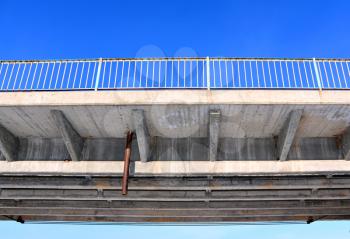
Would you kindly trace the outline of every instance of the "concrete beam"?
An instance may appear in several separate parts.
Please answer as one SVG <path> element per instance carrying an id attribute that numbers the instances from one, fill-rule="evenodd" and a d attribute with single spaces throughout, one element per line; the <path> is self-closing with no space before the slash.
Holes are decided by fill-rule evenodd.
<path id="1" fill-rule="evenodd" d="M 67 216 L 61 215 L 51 216 L 23 216 L 22 218 L 26 221 L 71 221 L 78 222 L 87 221 L 87 223 L 96 222 L 131 222 L 148 223 L 155 222 L 153 223 L 166 222 L 172 223 L 181 222 L 190 222 L 194 223 L 207 222 L 217 223 L 224 222 L 265 222 L 270 221 L 274 222 L 281 221 L 301 221 L 305 222 L 308 217 L 307 215 L 289 216 L 277 215 L 279 216 L 265 216 L 261 215 L 244 217 L 192 217 L 166 217 L 162 216 L 156 217 L 118 217 L 117 215 L 114 217 L 102 217 L 96 216 L 88 217 L 79 215 L 77 216 Z M 316 216 L 317 221 L 324 220 L 350 220 L 350 215 L 324 215 L 320 216 Z M 0 217 L 0 220 L 9 220 L 8 218 L 4 217 Z"/>
<path id="2" fill-rule="evenodd" d="M 70 156 L 73 161 L 77 161 L 80 159 L 82 150 L 84 145 L 84 141 L 82 137 L 79 135 L 65 116 L 62 111 L 56 110 L 52 110 L 51 113 L 52 117 L 53 117 L 62 137 L 66 146 Z"/>
<path id="3" fill-rule="evenodd" d="M 217 158 L 217 154 L 219 141 L 220 125 L 221 118 L 221 114 L 220 110 L 211 110 L 209 113 L 209 157 L 210 161 L 215 161 Z"/>
<path id="4" fill-rule="evenodd" d="M 278 158 L 281 162 L 286 160 L 292 144 L 303 112 L 302 110 L 294 110 L 292 111 L 291 111 L 283 127 L 278 136 L 277 147 Z"/>
<path id="5" fill-rule="evenodd" d="M 297 209 L 310 208 L 333 208 L 350 207 L 350 199 L 344 199 L 338 200 L 328 199 L 306 200 L 302 202 L 297 200 L 279 200 L 277 199 L 273 201 L 260 200 L 242 201 L 178 201 L 174 202 L 168 201 L 127 201 L 123 200 L 117 201 L 110 201 L 97 198 L 83 201 L 81 200 L 74 200 L 64 201 L 59 199 L 47 200 L 42 200 L 38 199 L 32 200 L 21 200 L 17 201 L 13 200 L 0 200 L 0 208 L 7 208 L 22 207 L 27 208 L 40 207 L 53 208 L 57 207 L 62 208 L 85 208 L 98 209 L 123 208 L 126 210 L 130 210 L 133 208 L 147 208 L 172 209 L 176 208 L 181 209 L 191 209 L 195 208 L 200 209 L 214 208 L 223 209 L 233 208 L 250 209 L 261 209 L 278 208 L 282 209 L 293 208 Z"/>
<path id="6" fill-rule="evenodd" d="M 61 106 L 100 105 L 104 106 L 109 105 L 153 105 L 201 104 L 274 104 L 278 105 L 291 104 L 300 104 L 304 105 L 317 104 L 333 104 L 348 105 L 350 100 L 350 95 L 347 91 L 331 90 L 323 91 L 321 95 L 317 90 L 276 90 L 278 89 L 269 90 L 265 89 L 261 90 L 218 90 L 207 92 L 207 90 L 196 90 L 183 89 L 177 90 L 173 89 L 169 90 L 151 90 L 142 90 L 132 91 L 128 90 L 108 91 L 73 91 L 39 92 L 1 92 L 1 97 L 0 106 Z"/>
<path id="7" fill-rule="evenodd" d="M 348 127 L 345 131 L 342 138 L 342 148 L 345 161 L 346 160 L 350 160 L 350 127 Z"/>
<path id="8" fill-rule="evenodd" d="M 311 160 L 292 160 L 284 162 L 276 161 L 216 161 L 212 162 L 208 161 L 151 161 L 146 164 L 139 161 L 135 161 L 135 176 L 198 176 L 217 175 L 221 176 L 240 175 L 272 176 L 275 175 L 321 175 L 350 173 L 350 161 L 344 160 L 321 160 L 317 161 Z M 16 161 L 10 164 L 0 160 L 0 174 L 7 175 L 89 175 L 118 176 L 122 175 L 124 165 L 122 161 L 81 161 L 77 162 L 49 161 Z"/>
<path id="9" fill-rule="evenodd" d="M 18 153 L 19 143 L 19 139 L 8 130 L 0 124 L 0 150 L 2 154 L 3 154 L 7 161 L 13 161 L 17 159 Z"/>
<path id="10" fill-rule="evenodd" d="M 149 160 L 150 154 L 150 137 L 146 123 L 144 112 L 143 110 L 133 110 L 132 112 L 132 116 L 134 128 L 136 132 L 138 146 L 141 160 L 141 162 L 146 162 Z"/>
<path id="11" fill-rule="evenodd" d="M 189 209 L 178 209 L 174 210 L 170 209 L 166 210 L 152 209 L 138 209 L 128 208 L 128 210 L 124 209 L 116 209 L 112 208 L 108 210 L 83 209 L 53 208 L 18 208 L 0 208 L 0 214 L 3 215 L 42 216 L 57 216 L 61 215 L 70 216 L 82 216 L 91 217 L 95 216 L 102 217 L 177 217 L 220 217 L 224 218 L 229 217 L 235 218 L 246 217 L 253 217 L 257 215 L 270 216 L 275 216 L 280 215 L 291 216 L 302 215 L 307 216 L 311 215 L 315 216 L 334 215 L 350 215 L 350 208 L 320 208 L 290 209 L 252 209 L 248 210 L 244 209 L 218 209 L 214 210 L 210 209 L 206 209 L 198 210 L 197 208 Z"/>
<path id="12" fill-rule="evenodd" d="M 209 155 L 208 138 L 198 138 L 194 137 L 186 138 L 175 138 L 153 137 L 151 147 L 151 161 L 204 161 L 209 160 Z M 236 138 L 220 137 L 216 161 L 238 161 L 242 160 L 251 161 L 255 161 L 276 160 L 276 146 L 273 138 Z M 36 161 L 47 160 L 62 161 L 70 158 L 67 148 L 62 138 L 50 138 L 31 137 L 27 138 L 19 138 L 18 161 L 26 161 L 30 160 Z M 325 138 L 300 138 L 298 141 L 298 147 L 292 147 L 288 155 L 288 160 L 334 160 L 343 159 L 342 149 L 333 136 Z M 122 161 L 125 142 L 125 138 L 86 138 L 80 159 L 82 161 Z M 137 140 L 134 140 L 132 144 L 131 161 L 139 161 L 140 157 Z"/>
<path id="13" fill-rule="evenodd" d="M 233 191 L 252 190 L 281 190 L 322 189 L 341 189 L 350 188 L 350 175 L 330 178 L 323 176 L 290 176 L 286 177 L 282 176 L 270 177 L 256 177 L 252 176 L 246 177 L 215 177 L 211 179 L 207 177 L 169 177 L 165 178 L 157 177 L 136 177 L 129 178 L 128 187 L 130 191 L 134 190 L 171 191 L 185 190 L 192 191 L 204 191 L 209 188 L 212 190 L 229 190 Z M 13 189 L 51 189 L 80 190 L 93 189 L 114 190 L 122 187 L 120 177 L 90 177 L 88 178 L 80 176 L 71 177 L 57 176 L 44 177 L 36 176 L 0 176 L 0 184 L 2 188 Z"/>

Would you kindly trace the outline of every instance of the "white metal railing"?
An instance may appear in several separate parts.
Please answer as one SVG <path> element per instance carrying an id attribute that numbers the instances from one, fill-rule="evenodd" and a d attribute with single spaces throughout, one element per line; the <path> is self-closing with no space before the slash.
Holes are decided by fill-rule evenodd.
<path id="1" fill-rule="evenodd" d="M 350 60 L 336 59 L 269 59 L 249 58 L 245 59 L 233 58 L 150 58 L 146 59 L 110 59 L 76 60 L 28 61 L 0 61 L 0 91 L 54 90 L 95 90 L 168 88 L 172 89 L 183 88 L 227 89 L 250 88 L 270 88 L 275 89 L 279 88 L 302 89 L 350 89 Z"/>

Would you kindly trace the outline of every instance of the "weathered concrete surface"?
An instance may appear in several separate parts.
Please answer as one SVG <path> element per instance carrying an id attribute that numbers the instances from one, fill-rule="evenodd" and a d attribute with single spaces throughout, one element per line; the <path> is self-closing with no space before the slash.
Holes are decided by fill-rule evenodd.
<path id="1" fill-rule="evenodd" d="M 82 150 L 84 143 L 84 139 L 78 134 L 69 121 L 65 116 L 63 112 L 58 110 L 51 110 L 51 114 L 62 137 L 68 151 L 72 160 L 74 161 L 78 161 L 80 159 Z"/>
<path id="2" fill-rule="evenodd" d="M 349 219 L 350 207 L 350 160 L 344 160 L 349 154 L 350 93 L 345 91 L 253 90 L 168 90 L 160 91 L 45 92 L 1 93 L 0 108 L 0 123 L 18 139 L 17 158 L 12 162 L 5 161 L 6 150 L 0 149 L 0 215 L 11 215 L 15 220 L 20 217 L 25 220 L 68 220 L 131 222 L 207 222 L 307 220 L 311 217 L 331 219 Z M 122 160 L 125 143 L 125 135 L 129 130 L 136 131 L 137 141 L 133 140 L 130 172 L 131 176 L 128 196 L 121 196 L 121 177 L 124 165 Z M 71 125 L 60 131 L 51 115 L 52 110 L 62 111 L 65 119 L 58 126 Z M 289 114 L 303 110 L 303 115 L 297 127 Z M 214 110 L 220 111 L 220 121 L 215 120 L 208 115 Z M 282 155 L 288 161 L 277 161 L 277 155 Z M 68 161 L 77 158 L 81 161 Z"/>
<path id="3" fill-rule="evenodd" d="M 153 137 L 153 149 L 149 161 L 202 161 L 209 160 L 209 143 L 207 138 L 173 138 Z M 253 161 L 276 160 L 276 147 L 274 138 L 219 138 L 217 156 L 216 160 L 221 161 L 239 160 L 246 161 Z M 288 155 L 288 160 L 335 160 L 343 158 L 343 149 L 337 145 L 337 138 L 332 137 L 326 138 L 301 138 L 292 146 Z M 29 138 L 19 138 L 18 160 L 71 160 L 62 138 L 51 138 L 29 137 Z M 89 161 L 109 161 L 114 160 L 119 161 L 123 160 L 123 155 L 125 144 L 125 138 L 88 138 L 85 141 L 80 160 Z M 131 161 L 137 161 L 141 160 L 137 142 L 133 141 L 132 148 Z M 5 160 L 4 156 L 0 154 L 0 159 Z"/>
<path id="4" fill-rule="evenodd" d="M 350 160 L 350 127 L 348 127 L 345 131 L 343 135 L 341 136 L 343 136 L 342 141 L 343 147 L 343 151 L 344 159 L 349 160 Z"/>
<path id="5" fill-rule="evenodd" d="M 121 90 L 113 91 L 93 91 L 49 92 L 1 92 L 1 99 L 0 106 L 16 106 L 20 105 L 25 106 L 42 105 L 47 106 L 70 105 L 68 106 L 81 105 L 146 105 L 163 104 L 167 105 L 186 104 L 343 104 L 347 105 L 350 101 L 350 96 L 347 90 L 327 90 L 320 92 L 317 90 L 227 90 L 190 90 L 183 89 L 179 90 L 169 90 L 125 91 Z"/>
<path id="6" fill-rule="evenodd" d="M 133 110 L 132 115 L 133 122 L 135 131 L 136 131 L 136 134 L 138 145 L 140 156 L 142 162 L 147 162 L 150 156 L 150 137 L 146 123 L 146 121 L 143 110 Z"/>
<path id="7" fill-rule="evenodd" d="M 97 106 L 34 106 L 0 107 L 0 123 L 15 135 L 19 137 L 30 137 L 34 136 L 50 138 L 62 137 L 59 132 L 50 114 L 50 109 L 62 110 L 69 119 L 77 132 L 83 137 L 107 138 L 124 137 L 127 130 L 134 130 L 131 114 L 133 109 L 140 109 L 144 110 L 147 125 L 151 136 L 157 136 L 177 138 L 194 137 L 208 137 L 208 112 L 212 109 L 219 109 L 221 113 L 220 137 L 245 138 L 255 138 L 270 137 L 278 135 L 291 110 L 303 109 L 304 113 L 295 137 L 331 137 L 342 134 L 350 121 L 350 105 L 252 105 L 232 104 L 230 105 L 186 105 L 122 106 L 113 105 Z"/>
<path id="8" fill-rule="evenodd" d="M 219 140 L 220 131 L 221 113 L 219 110 L 211 110 L 209 113 L 209 159 L 210 161 L 214 161 L 217 159 L 217 155 Z"/>
<path id="9" fill-rule="evenodd" d="M 121 177 L 69 176 L 0 176 L 0 183 L 2 188 L 0 196 L 0 215 L 7 215 L 15 220 L 20 217 L 23 221 L 48 220 L 97 221 L 132 222 L 215 222 L 295 220 L 306 221 L 310 218 L 324 220 L 344 220 L 349 219 L 350 207 L 349 192 L 350 178 L 349 174 L 326 176 L 322 175 L 316 176 L 280 176 L 268 177 L 264 176 L 216 177 L 130 177 L 128 196 L 121 196 Z M 0 221 L 9 217 L 0 217 Z"/>
<path id="10" fill-rule="evenodd" d="M 279 132 L 277 143 L 278 159 L 282 161 L 286 160 L 291 147 L 294 140 L 295 136 L 302 114 L 303 110 L 294 110 L 292 111 L 291 111 L 280 133 Z"/>
<path id="11" fill-rule="evenodd" d="M 317 162 L 309 160 L 295 160 L 291 161 L 194 161 L 156 161 L 145 163 L 139 161 L 135 162 L 134 176 L 145 176 L 143 175 L 153 176 L 214 175 L 287 175 L 330 174 L 330 175 L 339 173 L 350 172 L 350 161 L 346 160 L 322 160 Z M 0 173 L 3 175 L 105 175 L 110 176 L 121 175 L 123 171 L 123 161 L 72 161 L 68 162 L 56 161 L 16 161 L 12 162 L 0 161 Z"/>
<path id="12" fill-rule="evenodd" d="M 2 152 L 2 154 L 8 161 L 12 161 L 17 159 L 18 152 L 18 138 L 9 131 L 4 127 L 0 124 L 0 152 Z"/>
<path id="13" fill-rule="evenodd" d="M 341 91 L 325 91 L 321 95 L 316 91 L 214 91 L 209 93 L 205 91 L 185 91 L 187 95 L 182 91 L 129 91 L 97 92 L 51 92 L 1 93 L 0 110 L 0 123 L 20 139 L 18 160 L 68 160 L 72 158 L 91 161 L 120 160 L 123 150 L 125 134 L 129 129 L 138 131 L 138 145 L 133 146 L 132 161 L 137 161 L 141 158 L 153 161 L 163 160 L 168 161 L 201 161 L 210 160 L 209 151 L 210 121 L 209 112 L 216 110 L 220 111 L 220 129 L 218 133 L 217 154 L 214 158 L 219 161 L 242 160 L 276 160 L 277 148 L 274 138 L 279 135 L 291 112 L 303 110 L 303 116 L 294 135 L 293 144 L 289 144 L 288 160 L 319 160 L 342 159 L 345 154 L 341 139 L 350 122 L 350 106 L 349 95 Z M 51 110 L 58 110 L 64 113 L 75 132 L 79 132 L 77 139 L 65 140 L 70 145 L 79 145 L 76 150 L 71 150 L 69 158 L 63 144 L 62 135 L 51 115 Z M 134 111 L 143 112 L 141 117 L 132 117 Z M 299 102 L 300 97 L 305 97 L 304 105 Z M 83 145 L 78 142 L 80 137 L 85 141 Z M 136 104 L 138 100 L 144 100 L 143 104 Z M 151 143 L 153 153 L 149 153 Z M 4 159 L 4 154 L 0 154 L 0 159 Z M 345 144 L 347 137 L 343 137 Z M 28 93 L 33 98 L 28 98 Z"/>

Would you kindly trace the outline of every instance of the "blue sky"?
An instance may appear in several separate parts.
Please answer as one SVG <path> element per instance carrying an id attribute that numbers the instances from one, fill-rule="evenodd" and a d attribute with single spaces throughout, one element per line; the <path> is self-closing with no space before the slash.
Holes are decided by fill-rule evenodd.
<path id="1" fill-rule="evenodd" d="M 19 224 L 15 222 L 9 223 L 0 223 L 1 238 L 15 238 L 46 239 L 79 238 L 90 239 L 101 238 L 105 239 L 112 238 L 146 238 L 159 239 L 193 239 L 197 238 L 204 239 L 249 239 L 253 238 L 266 239 L 308 239 L 313 238 L 324 239 L 328 238 L 347 239 L 350 237 L 350 222 L 315 222 L 312 224 L 295 225 L 251 226 L 212 226 L 202 227 L 196 226 L 192 227 L 186 226 L 181 227 L 169 226 L 111 226 L 90 226 L 62 225 L 39 225 Z"/>
<path id="2" fill-rule="evenodd" d="M 160 1 L 160 0 L 136 1 L 74 1 L 70 0 L 48 1 L 33 0 L 29 1 L 0 0 L 0 59 L 18 59 L 116 57 L 133 57 L 139 55 L 172 56 L 177 55 L 192 55 L 194 50 L 198 56 L 278 57 L 349 57 L 350 53 L 349 35 L 350 3 L 346 0 L 331 1 L 319 0 L 262 1 L 254 0 L 229 0 L 225 1 L 193 0 Z"/>
<path id="3" fill-rule="evenodd" d="M 233 0 L 229 1 L 188 0 L 164 1 L 151 0 L 145 1 L 74 1 L 70 0 L 50 1 L 30 1 L 0 0 L 0 59 L 39 59 L 74 58 L 166 56 L 205 56 L 252 57 L 309 57 L 350 58 L 350 2 L 345 0 L 341 1 L 304 0 L 282 1 Z M 0 222 L 1 238 L 49 238 L 152 238 L 267 238 L 271 239 L 276 238 L 349 238 L 350 224 L 346 222 L 336 222 L 330 223 L 316 222 L 311 225 L 253 226 L 201 227 L 153 227 L 131 226 L 89 226 L 45 225 L 23 225 L 13 222 Z"/>

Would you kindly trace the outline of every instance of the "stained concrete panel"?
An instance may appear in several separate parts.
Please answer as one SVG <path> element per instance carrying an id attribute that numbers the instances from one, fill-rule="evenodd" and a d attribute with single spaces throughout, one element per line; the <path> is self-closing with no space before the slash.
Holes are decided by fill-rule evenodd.
<path id="1" fill-rule="evenodd" d="M 0 107 L 0 122 L 10 131 L 20 137 L 30 137 L 34 136 L 50 138 L 59 137 L 59 133 L 49 113 L 53 109 L 58 109 L 63 111 L 74 127 L 83 137 L 105 138 L 112 137 L 123 137 L 126 131 L 133 128 L 131 116 L 132 109 L 144 109 L 150 136 L 156 136 L 177 138 L 192 137 L 208 137 L 208 113 L 211 108 L 215 107 L 221 110 L 222 117 L 220 137 L 245 138 L 258 138 L 271 137 L 278 134 L 290 111 L 296 109 L 304 109 L 304 115 L 299 127 L 296 137 L 330 137 L 341 134 L 346 128 L 350 120 L 350 105 L 306 105 L 302 106 L 298 105 L 206 105 L 196 105 L 190 106 L 186 105 L 172 106 L 158 105 L 154 106 L 66 106 L 54 107 L 50 106 L 44 107 L 31 106 L 25 107 Z"/>

